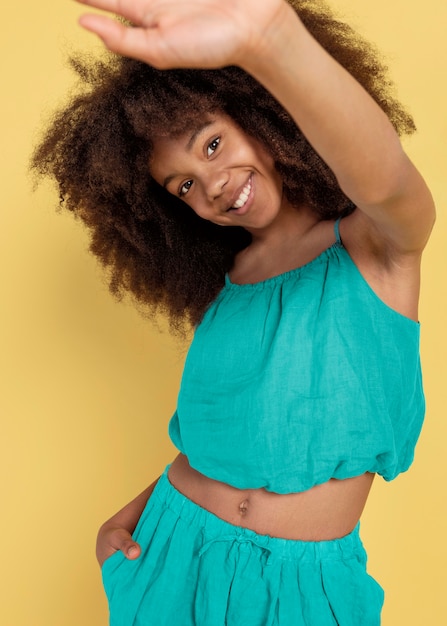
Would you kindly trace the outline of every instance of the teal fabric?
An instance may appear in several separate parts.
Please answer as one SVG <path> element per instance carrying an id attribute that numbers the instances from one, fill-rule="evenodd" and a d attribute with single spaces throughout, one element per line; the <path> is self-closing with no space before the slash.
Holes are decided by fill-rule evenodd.
<path id="1" fill-rule="evenodd" d="M 337 242 L 305 266 L 255 284 L 234 285 L 227 275 L 225 286 L 207 311 L 196 331 L 186 359 L 176 412 L 170 423 L 169 432 L 174 445 L 189 458 L 190 465 L 203 474 L 241 489 L 262 488 L 279 493 L 300 492 L 333 478 L 342 479 L 374 471 L 389 481 L 410 466 L 424 417 L 424 406 L 419 353 L 419 324 L 391 309 L 374 293 L 362 276 L 338 237 L 338 222 L 335 228 Z"/>
<path id="2" fill-rule="evenodd" d="M 359 536 L 359 526 L 345 537 L 331 541 L 309 542 L 273 538 L 227 523 L 189 500 L 170 485 L 166 472 L 158 482 L 139 521 L 134 537 L 143 546 L 140 559 L 129 561 L 119 551 L 105 562 L 102 572 L 110 610 L 110 626 L 379 626 L 384 595 L 381 586 L 366 573 L 366 554 Z"/>

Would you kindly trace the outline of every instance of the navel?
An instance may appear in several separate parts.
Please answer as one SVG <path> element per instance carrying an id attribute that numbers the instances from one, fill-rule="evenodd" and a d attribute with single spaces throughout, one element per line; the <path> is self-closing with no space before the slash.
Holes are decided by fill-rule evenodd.
<path id="1" fill-rule="evenodd" d="M 250 500 L 246 499 L 240 503 L 239 508 L 239 512 L 241 516 L 245 516 L 247 514 L 248 510 L 249 501 Z"/>

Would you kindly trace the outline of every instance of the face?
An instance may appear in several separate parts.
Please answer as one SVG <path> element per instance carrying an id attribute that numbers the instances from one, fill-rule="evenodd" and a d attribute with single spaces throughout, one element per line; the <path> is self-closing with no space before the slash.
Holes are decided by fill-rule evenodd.
<path id="1" fill-rule="evenodd" d="M 178 138 L 160 138 L 155 141 L 150 166 L 150 173 L 157 182 L 192 208 L 200 217 L 222 226 L 241 226 L 249 230 L 265 229 L 276 219 L 283 203 L 282 182 L 271 157 L 259 142 L 245 134 L 230 118 L 222 114 L 214 114 L 208 116 L 199 127 Z"/>

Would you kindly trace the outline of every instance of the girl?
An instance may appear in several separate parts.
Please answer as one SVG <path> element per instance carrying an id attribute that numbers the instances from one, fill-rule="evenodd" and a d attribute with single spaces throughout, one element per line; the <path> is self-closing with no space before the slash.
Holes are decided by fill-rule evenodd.
<path id="1" fill-rule="evenodd" d="M 124 55 L 88 68 L 73 62 L 91 89 L 77 97 L 56 119 L 34 156 L 34 168 L 57 179 L 62 199 L 92 230 L 92 251 L 112 270 L 112 291 L 130 290 L 139 301 L 168 312 L 175 329 L 187 320 L 196 326 L 169 432 L 180 454 L 155 482 L 101 527 L 97 547 L 113 625 L 375 626 L 379 624 L 384 592 L 366 572 L 366 555 L 359 537 L 358 522 L 376 472 L 389 481 L 410 466 L 425 412 L 419 358 L 418 298 L 420 258 L 434 222 L 434 204 L 423 180 L 402 149 L 398 136 L 415 130 L 411 118 L 391 95 L 385 71 L 372 49 L 319 2 L 301 0 L 81 0 L 86 4 L 120 14 L 128 23 L 97 15 L 84 15 L 80 24 L 100 36 L 111 51 Z"/>

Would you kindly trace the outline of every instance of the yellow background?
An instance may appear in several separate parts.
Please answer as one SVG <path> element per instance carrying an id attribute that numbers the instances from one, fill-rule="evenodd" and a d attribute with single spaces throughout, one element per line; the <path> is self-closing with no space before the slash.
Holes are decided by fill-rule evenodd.
<path id="1" fill-rule="evenodd" d="M 55 213 L 56 195 L 48 185 L 33 194 L 25 166 L 38 130 L 56 104 L 62 101 L 73 80 L 63 61 L 71 50 L 99 47 L 75 22 L 82 9 L 72 1 L 7 2 L 2 11 L 1 64 L 1 220 L 0 231 L 1 279 L 0 408 L 1 414 L 0 623 L 5 626 L 106 626 L 107 609 L 94 556 L 95 533 L 100 523 L 153 480 L 175 453 L 166 436 L 167 421 L 175 407 L 176 394 L 185 348 L 144 321 L 128 304 L 116 304 L 109 295 L 100 270 L 86 251 L 87 238 L 70 216 Z M 446 148 L 447 5 L 445 0 L 427 0 L 423 3 L 405 0 L 335 1 L 352 21 L 387 53 L 402 100 L 408 103 L 418 122 L 419 134 L 405 145 L 427 179 L 438 203 L 438 225 L 425 255 L 420 316 L 422 323 L 422 348 L 428 411 L 413 470 L 390 485 L 377 478 L 363 518 L 363 539 L 370 554 L 369 569 L 387 590 L 383 626 L 441 626 L 447 624 L 445 560 L 447 513 L 445 481 L 447 467 L 446 372 L 446 251 L 447 231 Z"/>

